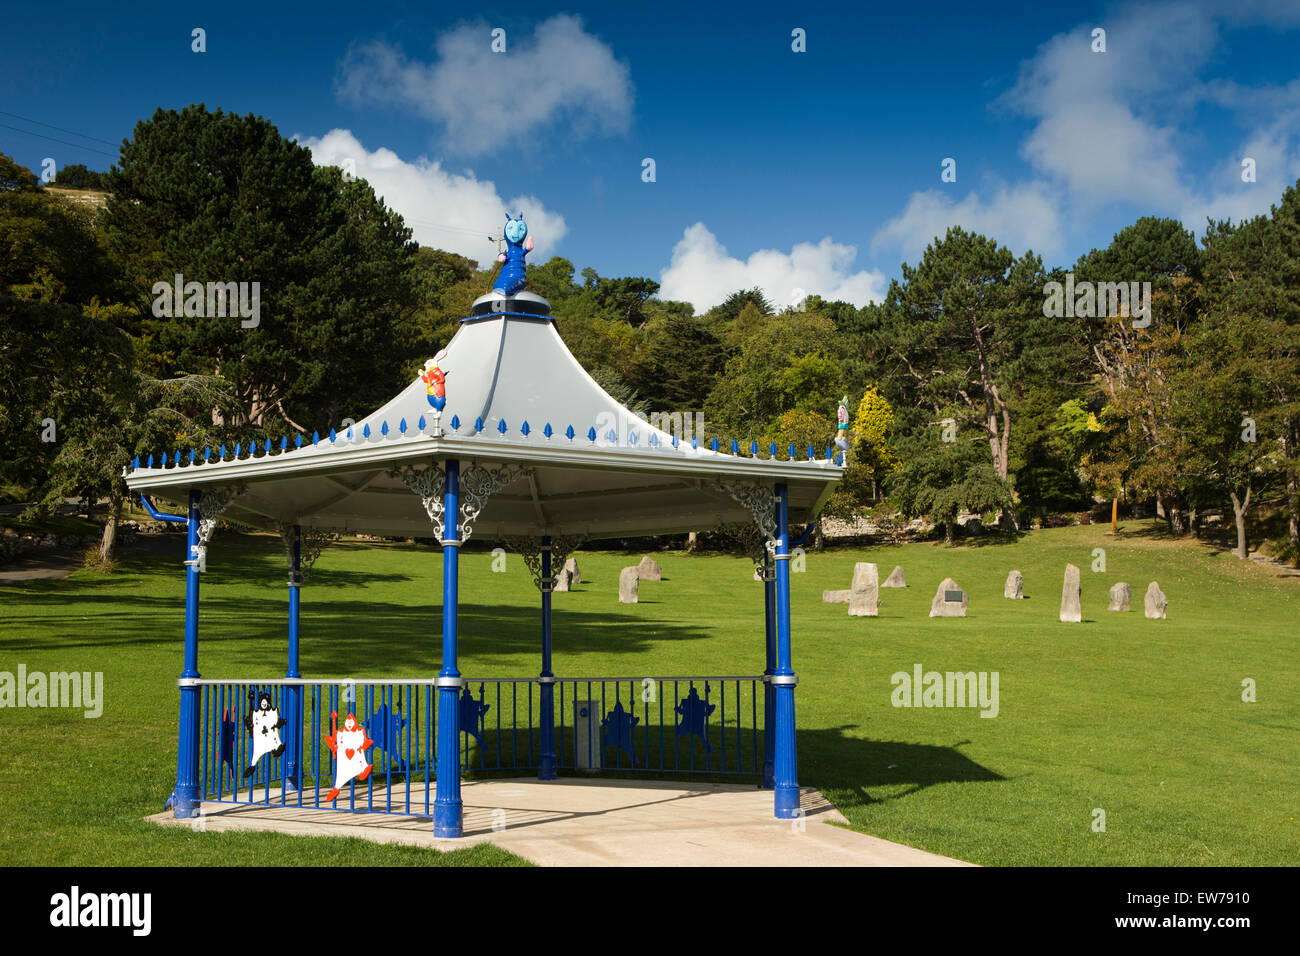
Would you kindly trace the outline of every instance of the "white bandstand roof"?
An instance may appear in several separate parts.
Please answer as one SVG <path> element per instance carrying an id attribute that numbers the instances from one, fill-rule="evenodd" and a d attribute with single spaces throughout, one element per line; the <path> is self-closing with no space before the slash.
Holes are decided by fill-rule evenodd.
<path id="1" fill-rule="evenodd" d="M 190 488 L 240 487 L 222 516 L 261 528 L 297 523 L 304 527 L 395 536 L 430 536 L 432 526 L 421 500 L 393 471 L 402 466 L 418 467 L 455 458 L 465 467 L 523 466 L 522 475 L 490 496 L 476 523 L 474 537 L 573 535 L 597 538 L 710 530 L 722 523 L 753 522 L 753 515 L 721 483 L 787 484 L 791 522 L 812 521 L 843 472 L 843 466 L 825 458 L 780 460 L 764 448 L 759 456 L 735 455 L 658 430 L 610 397 L 571 356 L 550 317 L 518 311 L 545 308 L 545 301 L 525 292 L 509 299 L 482 298 L 449 344 L 440 366 L 446 375 L 446 404 L 437 434 L 424 383 L 418 378 L 381 408 L 342 433 L 300 446 L 243 448 L 240 456 L 203 461 L 203 451 L 165 457 L 165 465 L 128 469 L 128 488 L 184 506 Z"/>

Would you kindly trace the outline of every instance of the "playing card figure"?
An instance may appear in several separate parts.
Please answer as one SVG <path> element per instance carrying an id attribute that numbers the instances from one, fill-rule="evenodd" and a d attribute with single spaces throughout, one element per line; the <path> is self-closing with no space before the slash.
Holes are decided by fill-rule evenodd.
<path id="1" fill-rule="evenodd" d="M 435 357 L 427 361 L 420 376 L 421 380 L 425 382 L 427 400 L 436 413 L 441 413 L 446 404 L 446 394 L 445 389 L 446 373 L 441 369 L 440 364 L 446 356 L 446 349 L 438 351 Z"/>
<path id="2" fill-rule="evenodd" d="M 244 772 L 245 779 L 252 775 L 259 760 L 268 754 L 278 757 L 285 751 L 285 744 L 281 739 L 279 731 L 287 722 L 273 705 L 271 696 L 264 692 L 259 695 L 250 690 L 250 710 L 244 719 L 245 726 L 250 735 L 252 749 L 249 765 Z"/>
<path id="3" fill-rule="evenodd" d="M 337 799 L 342 787 L 354 779 L 365 781 L 373 769 L 364 752 L 374 744 L 352 713 L 348 713 L 341 727 L 337 726 L 337 711 L 331 711 L 331 734 L 327 736 L 325 742 L 336 757 L 336 771 L 334 787 L 326 796 L 327 802 Z"/>

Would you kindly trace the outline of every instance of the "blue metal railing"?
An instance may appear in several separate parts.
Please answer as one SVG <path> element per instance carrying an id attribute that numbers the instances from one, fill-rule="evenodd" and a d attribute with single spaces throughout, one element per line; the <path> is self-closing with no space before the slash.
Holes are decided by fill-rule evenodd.
<path id="1" fill-rule="evenodd" d="M 200 680 L 200 776 L 202 800 L 219 803 L 271 805 L 429 816 L 436 777 L 437 694 L 433 679 L 347 680 L 274 679 L 270 680 Z M 560 771 L 761 777 L 764 753 L 763 677 L 561 678 L 554 680 L 555 758 Z M 535 771 L 541 759 L 541 697 L 538 679 L 468 679 L 461 693 L 461 769 L 469 774 Z M 327 744 L 333 713 L 341 724 L 351 712 L 374 744 L 364 752 L 371 769 L 363 779 L 338 780 L 339 757 Z M 259 755 L 253 737 L 267 721 L 260 719 L 251 731 L 246 720 L 262 693 L 284 724 L 275 729 L 284 748 Z"/>

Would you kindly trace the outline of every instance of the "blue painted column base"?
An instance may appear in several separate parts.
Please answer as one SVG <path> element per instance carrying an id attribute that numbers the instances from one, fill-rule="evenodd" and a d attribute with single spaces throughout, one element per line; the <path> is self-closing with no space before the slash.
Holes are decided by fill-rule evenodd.
<path id="1" fill-rule="evenodd" d="M 436 772 L 436 796 L 433 810 L 434 836 L 440 838 L 460 838 L 463 834 L 463 802 L 461 796 L 459 756 L 460 721 L 460 704 L 459 683 L 455 686 L 446 685 L 438 687 L 438 743 Z"/>
<path id="2" fill-rule="evenodd" d="M 797 781 L 796 760 L 794 690 L 794 684 L 779 684 L 771 688 L 775 698 L 776 734 L 776 748 L 774 774 L 774 798 L 775 816 L 780 819 L 791 819 L 799 816 L 800 790 Z"/>
<path id="3" fill-rule="evenodd" d="M 201 801 L 200 787 L 197 782 L 199 775 L 199 732 L 200 692 L 198 686 L 183 686 L 181 690 L 179 718 L 177 783 L 164 808 L 172 809 L 176 818 L 187 819 L 198 815 Z"/>

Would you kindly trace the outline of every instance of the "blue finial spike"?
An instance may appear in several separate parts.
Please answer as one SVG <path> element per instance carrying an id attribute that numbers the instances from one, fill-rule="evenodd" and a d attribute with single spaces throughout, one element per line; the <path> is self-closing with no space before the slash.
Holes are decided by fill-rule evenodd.
<path id="1" fill-rule="evenodd" d="M 771 458 L 777 458 L 777 446 L 774 441 L 770 443 L 769 449 L 769 453 Z"/>
<path id="2" fill-rule="evenodd" d="M 738 441 L 733 439 L 731 443 L 731 452 L 734 456 L 739 454 L 739 445 Z"/>
<path id="3" fill-rule="evenodd" d="M 497 429 L 500 434 L 504 436 L 507 431 L 507 424 L 504 419 L 500 419 L 498 425 Z"/>
<path id="4" fill-rule="evenodd" d="M 149 454 L 147 461 L 147 467 L 151 469 L 154 467 L 154 458 L 153 454 Z"/>
<path id="5" fill-rule="evenodd" d="M 407 432 L 407 424 L 404 417 L 399 420 L 399 433 L 403 435 Z"/>
<path id="6" fill-rule="evenodd" d="M 264 448 L 264 453 L 269 455 L 271 451 L 271 441 L 269 437 L 265 439 Z"/>
<path id="7" fill-rule="evenodd" d="M 636 434 L 634 430 L 629 430 L 628 441 L 630 446 L 635 446 L 637 443 L 637 438 Z"/>
<path id="8" fill-rule="evenodd" d="M 282 436 L 280 444 L 280 449 L 282 453 L 287 449 L 288 443 L 287 436 Z"/>
<path id="9" fill-rule="evenodd" d="M 336 433 L 335 429 L 331 428 L 329 434 L 329 441 L 332 443 L 336 441 Z"/>
<path id="10" fill-rule="evenodd" d="M 419 431 L 423 432 L 426 427 L 426 421 L 423 415 L 421 415 L 417 423 L 417 427 Z M 455 427 L 455 419 L 454 421 L 453 427 Z"/>
<path id="11" fill-rule="evenodd" d="M 672 447 L 676 450 L 679 446 L 679 437 L 675 434 L 673 434 L 671 440 Z"/>
<path id="12" fill-rule="evenodd" d="M 596 433 L 594 427 L 590 427 L 587 436 L 589 441 L 594 443 L 596 439 Z"/>
<path id="13" fill-rule="evenodd" d="M 319 435 L 318 431 L 313 431 L 311 442 L 313 446 L 319 445 Z"/>
<path id="14" fill-rule="evenodd" d="M 843 465 L 843 453 L 841 452 L 836 455 L 835 463 L 838 465 Z"/>
<path id="15" fill-rule="evenodd" d="M 211 452 L 210 447 L 205 447 L 204 452 L 203 459 L 205 464 L 209 461 L 211 456 Z"/>
<path id="16" fill-rule="evenodd" d="M 816 458 L 816 454 L 813 445 L 809 444 L 807 447 L 807 459 L 810 461 L 814 461 Z"/>
<path id="17" fill-rule="evenodd" d="M 349 426 L 345 435 L 348 440 L 352 440 L 353 436 L 353 427 Z"/>
<path id="18" fill-rule="evenodd" d="M 241 457 L 242 447 L 242 443 L 237 443 L 234 451 L 233 458 L 237 460 Z"/>
<path id="19" fill-rule="evenodd" d="M 369 439 L 371 432 L 370 427 L 367 423 L 363 427 L 363 438 Z"/>
<path id="20" fill-rule="evenodd" d="M 691 441 L 692 449 L 694 450 L 698 450 L 699 444 L 699 440 L 698 435 L 692 435 Z"/>
<path id="21" fill-rule="evenodd" d="M 833 455 L 832 446 L 828 445 L 826 449 L 825 457 L 827 461 L 833 461 Z"/>
<path id="22" fill-rule="evenodd" d="M 461 426 L 460 420 L 458 415 L 453 415 L 450 424 L 453 431 L 458 431 Z M 422 423 L 421 428 L 424 427 Z"/>
<path id="23" fill-rule="evenodd" d="M 758 444 L 756 440 L 751 441 L 750 451 L 751 457 L 758 457 L 759 453 Z"/>
<path id="24" fill-rule="evenodd" d="M 135 456 L 133 459 L 133 470 L 140 470 L 141 464 L 139 456 Z"/>
<path id="25" fill-rule="evenodd" d="M 553 433 L 553 429 L 549 422 L 547 422 L 544 427 L 543 432 L 544 436 L 548 439 L 552 438 Z"/>
<path id="26" fill-rule="evenodd" d="M 482 417 L 476 417 L 474 429 L 475 429 L 475 433 L 481 433 L 484 429 L 484 423 Z"/>
<path id="27" fill-rule="evenodd" d="M 566 429 L 565 435 L 568 440 L 572 441 L 575 437 L 576 433 L 572 425 L 568 425 Z"/>
<path id="28" fill-rule="evenodd" d="M 652 447 L 658 447 L 659 441 L 656 433 L 652 431 L 649 439 L 648 444 Z"/>
<path id="29" fill-rule="evenodd" d="M 174 465 L 179 467 L 181 455 L 179 450 L 176 450 L 174 454 Z"/>
<path id="30" fill-rule="evenodd" d="M 716 437 L 711 440 L 711 450 L 715 452 L 719 451 L 719 442 Z"/>
<path id="31" fill-rule="evenodd" d="M 188 462 L 190 465 L 194 465 L 196 461 L 197 457 L 196 450 L 192 447 L 189 452 L 189 457 Z"/>
<path id="32" fill-rule="evenodd" d="M 521 434 L 525 437 L 527 437 L 531 430 L 528 421 L 524 420 L 521 426 Z"/>
<path id="33" fill-rule="evenodd" d="M 226 445 L 222 444 L 219 450 L 219 460 L 224 460 L 227 454 Z"/>
<path id="34" fill-rule="evenodd" d="M 616 431 L 611 428 L 608 434 L 608 439 L 611 445 L 616 445 L 618 440 Z"/>
<path id="35" fill-rule="evenodd" d="M 788 458 L 792 461 L 797 459 L 797 452 L 795 444 L 791 443 L 788 449 Z"/>
<path id="36" fill-rule="evenodd" d="M 387 436 L 389 429 L 386 420 L 381 423 L 381 436 Z"/>
<path id="37" fill-rule="evenodd" d="M 302 433 L 300 432 L 295 435 L 295 448 L 300 448 L 304 445 Z"/>

